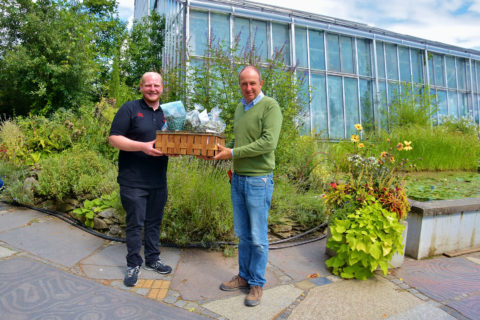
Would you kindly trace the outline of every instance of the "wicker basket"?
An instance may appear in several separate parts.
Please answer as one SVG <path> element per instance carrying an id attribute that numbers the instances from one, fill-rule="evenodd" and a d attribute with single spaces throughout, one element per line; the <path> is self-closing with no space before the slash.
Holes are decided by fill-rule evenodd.
<path id="1" fill-rule="evenodd" d="M 156 131 L 156 139 L 155 148 L 162 152 L 162 153 L 174 155 L 191 155 L 214 156 L 217 152 L 217 144 L 225 146 L 225 137 L 222 135 L 211 133 L 202 133 L 182 131 L 177 132 L 163 131 Z"/>

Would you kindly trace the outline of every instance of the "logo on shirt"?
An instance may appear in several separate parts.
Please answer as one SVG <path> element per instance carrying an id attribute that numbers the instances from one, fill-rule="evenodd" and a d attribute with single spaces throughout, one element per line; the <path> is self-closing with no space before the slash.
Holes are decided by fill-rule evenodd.
<path id="1" fill-rule="evenodd" d="M 142 117 L 143 119 L 143 114 L 139 112 L 137 115 L 138 117 Z"/>

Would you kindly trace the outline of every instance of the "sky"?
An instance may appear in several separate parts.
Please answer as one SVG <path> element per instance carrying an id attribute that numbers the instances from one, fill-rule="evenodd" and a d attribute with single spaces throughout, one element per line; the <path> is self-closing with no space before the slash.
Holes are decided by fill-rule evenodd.
<path id="1" fill-rule="evenodd" d="M 361 23 L 399 33 L 471 49 L 480 50 L 480 0 L 341 0 L 258 0 L 253 2 L 266 4 L 339 18 Z M 133 21 L 134 0 L 117 0 L 119 4 L 119 13 L 121 19 Z"/>

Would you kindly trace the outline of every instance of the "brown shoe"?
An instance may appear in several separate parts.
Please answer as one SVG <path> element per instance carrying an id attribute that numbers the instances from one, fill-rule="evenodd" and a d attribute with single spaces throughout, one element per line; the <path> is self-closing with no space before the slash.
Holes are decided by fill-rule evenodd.
<path id="1" fill-rule="evenodd" d="M 249 284 L 248 283 L 245 279 L 238 275 L 236 275 L 229 281 L 224 282 L 221 284 L 220 289 L 226 291 L 232 291 L 245 288 L 249 288 Z"/>
<path id="2" fill-rule="evenodd" d="M 259 305 L 260 303 L 263 291 L 263 288 L 259 286 L 251 286 L 250 289 L 250 291 L 248 295 L 245 300 L 245 305 L 251 307 Z"/>

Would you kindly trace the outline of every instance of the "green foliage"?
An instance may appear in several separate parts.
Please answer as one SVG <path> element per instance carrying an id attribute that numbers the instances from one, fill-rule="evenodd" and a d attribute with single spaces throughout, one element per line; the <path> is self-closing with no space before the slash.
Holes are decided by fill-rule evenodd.
<path id="1" fill-rule="evenodd" d="M 331 268 L 333 273 L 343 278 L 354 278 L 364 280 L 372 276 L 374 271 L 379 267 L 386 276 L 389 264 L 395 252 L 402 253 L 403 246 L 402 241 L 402 234 L 404 227 L 398 220 L 395 213 L 385 210 L 379 202 L 374 202 L 366 205 L 349 214 L 344 220 L 336 219 L 330 225 L 330 229 L 332 237 L 327 241 L 327 247 L 335 251 L 336 255 L 326 261 L 326 265 Z"/>
<path id="2" fill-rule="evenodd" d="M 109 194 L 115 189 L 116 185 L 115 179 L 117 172 L 116 167 L 109 161 L 100 156 L 97 152 L 91 150 L 79 149 L 69 149 L 57 155 L 52 156 L 45 159 L 40 162 L 41 170 L 38 174 L 38 194 L 48 198 L 52 198 L 61 200 L 67 197 L 75 198 L 80 200 L 99 197 L 103 194 Z"/>
<path id="3" fill-rule="evenodd" d="M 20 163 L 16 163 L 4 159 L 0 159 L 0 176 L 4 183 L 1 194 L 1 199 L 7 201 L 14 201 L 23 204 L 30 205 L 34 205 L 35 202 L 34 197 L 34 186 L 29 183 L 27 179 L 31 174 L 31 173 L 28 167 Z"/>
<path id="4" fill-rule="evenodd" d="M 18 125 L 15 120 L 5 120 L 0 127 L 0 137 L 1 151 L 0 155 L 2 159 L 6 159 L 14 164 L 18 164 L 24 160 L 26 156 L 25 145 L 25 139 L 24 135 L 22 131 Z"/>
<path id="5" fill-rule="evenodd" d="M 111 43 L 123 27 L 119 20 L 113 16 L 115 2 L 111 0 L 81 2 L 75 2 L 44 0 L 35 1 L 29 0 L 7 0 L 0 3 L 0 28 L 2 32 L 0 44 L 0 112 L 9 114 L 25 115 L 29 112 L 44 115 L 62 107 L 68 109 L 76 108 L 93 100 L 100 87 L 97 82 L 106 71 Z"/>
<path id="6" fill-rule="evenodd" d="M 232 210 L 230 196 L 230 186 L 228 180 L 227 173 L 229 166 L 229 162 L 211 162 L 191 157 L 170 158 L 168 173 L 169 198 L 165 210 L 164 222 L 162 228 L 162 239 L 180 244 L 185 244 L 191 242 L 211 242 L 219 240 L 233 240 L 232 231 L 233 227 Z"/>
<path id="7" fill-rule="evenodd" d="M 431 123 L 434 115 L 436 114 L 437 108 L 435 101 L 435 96 L 431 94 L 428 87 L 418 86 L 414 86 L 410 83 L 402 83 L 399 89 L 394 92 L 389 108 L 389 113 L 387 116 L 389 121 L 390 129 L 401 127 L 406 127 L 411 125 L 422 126 L 429 126 Z"/>
<path id="8" fill-rule="evenodd" d="M 83 207 L 74 209 L 73 211 L 79 218 L 84 219 L 84 224 L 92 229 L 94 225 L 94 219 L 95 215 L 107 209 L 115 207 L 117 204 L 119 195 L 117 191 L 117 193 L 113 193 L 108 195 L 104 195 L 98 198 L 91 200 L 84 200 Z"/>
<path id="9" fill-rule="evenodd" d="M 317 192 L 300 190 L 286 178 L 283 176 L 275 178 L 275 184 L 269 216 L 269 225 L 272 226 L 279 224 L 286 219 L 294 222 L 296 226 L 298 226 L 304 230 L 312 228 L 321 224 L 327 219 L 323 203 Z"/>
<path id="10" fill-rule="evenodd" d="M 423 172 L 409 173 L 406 178 L 407 182 L 408 197 L 415 200 L 422 201 L 457 199 L 475 197 L 480 197 L 480 175 L 476 172 L 460 172 Z"/>
<path id="11" fill-rule="evenodd" d="M 160 72 L 162 67 L 162 57 L 161 57 L 164 41 L 165 19 L 153 10 L 150 15 L 144 18 L 140 21 L 135 22 L 130 33 L 126 38 L 126 49 L 120 62 L 120 67 L 122 77 L 124 77 L 126 86 L 131 88 L 138 87 L 141 76 L 148 71 L 155 71 Z"/>

